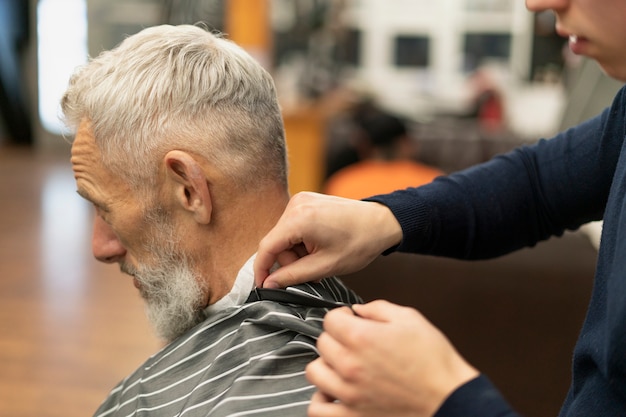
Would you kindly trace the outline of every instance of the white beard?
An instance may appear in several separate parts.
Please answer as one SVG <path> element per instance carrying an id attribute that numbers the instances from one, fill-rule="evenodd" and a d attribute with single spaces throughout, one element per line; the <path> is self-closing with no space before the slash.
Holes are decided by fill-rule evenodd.
<path id="1" fill-rule="evenodd" d="M 146 302 L 146 313 L 158 337 L 170 342 L 174 340 L 205 319 L 204 307 L 206 292 L 206 286 L 202 285 L 200 279 L 194 272 L 191 263 L 187 257 L 176 248 L 180 247 L 173 238 L 173 228 L 162 219 L 155 226 L 155 231 L 151 240 L 146 246 L 148 253 L 152 254 L 155 261 L 155 266 L 139 265 L 135 267 L 128 265 L 121 265 L 122 271 L 134 276 L 140 286 L 139 293 Z"/>
<path id="2" fill-rule="evenodd" d="M 191 270 L 184 265 L 169 265 L 158 269 L 140 268 L 135 276 L 140 285 L 140 293 L 146 302 L 146 311 L 148 318 L 159 337 L 170 342 L 177 338 L 206 318 L 202 308 L 204 297 L 204 292 Z"/>

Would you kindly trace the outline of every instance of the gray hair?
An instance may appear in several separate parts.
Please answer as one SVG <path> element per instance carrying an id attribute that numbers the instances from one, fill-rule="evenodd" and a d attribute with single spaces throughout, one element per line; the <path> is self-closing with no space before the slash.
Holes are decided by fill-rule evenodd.
<path id="1" fill-rule="evenodd" d="M 65 124 L 76 130 L 83 119 L 90 122 L 95 141 L 102 153 L 103 164 L 126 179 L 136 191 L 145 191 L 156 183 L 158 162 L 170 149 L 185 150 L 203 156 L 243 187 L 249 187 L 270 181 L 287 185 L 287 169 L 284 128 L 272 77 L 255 60 L 234 43 L 197 26 L 189 25 L 172 26 L 164 25 L 148 28 L 126 39 L 117 47 L 100 55 L 76 70 L 61 101 Z"/>

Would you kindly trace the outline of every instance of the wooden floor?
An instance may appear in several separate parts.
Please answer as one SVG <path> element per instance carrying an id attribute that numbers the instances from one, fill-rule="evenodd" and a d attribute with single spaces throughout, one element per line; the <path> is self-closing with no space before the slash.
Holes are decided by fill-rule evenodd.
<path id="1" fill-rule="evenodd" d="M 116 383 L 158 349 L 159 343 L 152 333 L 143 312 L 143 304 L 129 278 L 121 273 L 116 266 L 97 264 L 90 251 L 90 234 L 91 208 L 77 196 L 69 162 L 69 146 L 66 152 L 34 152 L 26 148 L 0 147 L 0 417 L 89 417 Z"/>

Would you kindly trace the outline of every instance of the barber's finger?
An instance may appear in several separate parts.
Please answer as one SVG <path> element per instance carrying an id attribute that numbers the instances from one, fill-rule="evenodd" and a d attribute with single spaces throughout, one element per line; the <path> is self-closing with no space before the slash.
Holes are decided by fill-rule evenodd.
<path id="1" fill-rule="evenodd" d="M 322 358 L 318 358 L 308 364 L 305 370 L 307 379 L 328 397 L 336 399 L 345 403 L 352 403 L 358 397 L 358 393 L 354 387 L 344 381 L 326 361 Z"/>
<path id="2" fill-rule="evenodd" d="M 311 402 L 320 403 L 332 403 L 336 401 L 336 399 L 326 394 L 321 391 L 317 390 L 313 395 L 311 399 Z"/>
<path id="3" fill-rule="evenodd" d="M 294 246 L 290 249 L 281 253 L 277 257 L 277 262 L 280 268 L 289 265 L 303 257 L 309 254 L 303 244 L 299 244 Z"/>
<path id="4" fill-rule="evenodd" d="M 323 325 L 324 331 L 333 337 L 341 340 L 341 335 L 353 328 L 362 324 L 363 319 L 355 315 L 354 304 L 350 307 L 342 307 L 333 309 L 327 312 L 325 316 Z"/>
<path id="5" fill-rule="evenodd" d="M 359 349 L 363 344 L 364 340 L 363 338 L 368 336 L 370 327 L 378 323 L 368 319 L 364 319 L 354 314 L 357 310 L 353 304 L 352 309 L 345 307 L 335 309 L 328 312 L 325 317 L 323 326 L 325 333 L 344 346 L 348 349 Z"/>
<path id="6" fill-rule="evenodd" d="M 279 269 L 295 262 L 307 254 L 306 250 L 303 245 L 297 245 L 292 248 L 277 255 L 276 261 Z M 299 283 L 295 281 L 295 277 L 289 277 L 287 281 L 284 282 L 280 281 L 276 281 L 276 274 L 270 274 L 261 282 L 257 282 L 257 286 L 262 286 L 266 288 L 282 288 Z M 287 271 L 281 271 L 278 275 L 282 274 Z"/>
<path id="7" fill-rule="evenodd" d="M 298 193 L 291 198 L 285 210 L 276 224 L 259 243 L 257 254 L 254 264 L 255 284 L 260 287 L 270 274 L 271 269 L 279 258 L 284 252 L 291 251 L 297 255 L 302 256 L 305 254 L 296 247 L 303 247 L 305 232 L 307 224 L 306 217 L 302 215 L 298 202 L 307 199 L 307 193 Z M 270 279 L 274 283 L 269 286 L 275 286 L 281 281 Z"/>
<path id="8" fill-rule="evenodd" d="M 315 281 L 326 277 L 330 275 L 330 266 L 323 261 L 324 257 L 317 253 L 304 256 L 285 266 L 278 268 L 265 278 L 263 286 L 271 288 L 283 288 L 288 286 L 300 284 L 306 282 Z"/>
<path id="9" fill-rule="evenodd" d="M 290 249 L 292 250 L 285 251 L 281 253 L 277 256 L 277 262 L 279 266 L 279 267 L 288 265 L 300 259 L 301 255 L 300 255 L 294 250 L 295 248 Z"/>
<path id="10" fill-rule="evenodd" d="M 330 397 L 318 391 L 312 397 L 308 410 L 308 417 L 359 417 L 360 415 L 351 410 L 341 403 L 332 401 L 329 401 Z"/>
<path id="11" fill-rule="evenodd" d="M 376 300 L 365 304 L 354 305 L 353 310 L 359 317 L 379 322 L 389 322 L 404 317 L 415 316 L 417 312 L 415 309 L 409 307 L 397 305 L 385 300 Z"/>
<path id="12" fill-rule="evenodd" d="M 253 266 L 256 287 L 262 287 L 263 283 L 270 274 L 271 270 L 280 258 L 286 265 L 289 260 L 289 255 L 284 255 L 292 250 L 292 248 L 300 243 L 299 241 L 293 242 L 288 239 L 279 239 L 280 231 L 275 228 L 263 238 L 259 244 L 256 257 Z M 292 251 L 291 259 L 294 261 L 299 257 Z"/>
<path id="13" fill-rule="evenodd" d="M 321 357 L 329 366 L 335 370 L 337 370 L 337 365 L 348 360 L 350 353 L 345 347 L 327 332 L 323 332 L 318 338 L 316 345 Z"/>
<path id="14" fill-rule="evenodd" d="M 269 275 L 272 267 L 276 261 L 279 255 L 274 255 L 265 251 L 262 255 L 260 251 L 256 257 L 253 265 L 255 285 L 257 287 L 263 287 L 265 281 Z"/>
<path id="15" fill-rule="evenodd" d="M 356 352 L 362 350 L 362 346 L 369 346 L 389 330 L 388 323 L 393 322 L 407 322 L 432 326 L 418 311 L 412 308 L 398 305 L 382 300 L 378 300 L 363 305 L 359 304 L 352 305 L 353 314 L 346 308 L 332 310 L 324 317 L 324 331 L 348 350 Z"/>

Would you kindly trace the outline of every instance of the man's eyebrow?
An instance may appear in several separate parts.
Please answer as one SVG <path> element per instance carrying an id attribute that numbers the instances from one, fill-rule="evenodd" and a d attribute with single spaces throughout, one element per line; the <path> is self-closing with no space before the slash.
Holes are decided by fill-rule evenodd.
<path id="1" fill-rule="evenodd" d="M 83 190 L 79 189 L 75 191 L 79 196 L 88 201 L 93 202 L 93 200 L 87 192 Z"/>
<path id="2" fill-rule="evenodd" d="M 84 191 L 85 190 L 78 189 L 76 191 L 79 196 L 88 201 L 98 208 L 103 210 L 106 211 L 106 209 L 103 204 L 97 201 L 92 197 L 90 196 L 88 192 Z"/>

